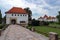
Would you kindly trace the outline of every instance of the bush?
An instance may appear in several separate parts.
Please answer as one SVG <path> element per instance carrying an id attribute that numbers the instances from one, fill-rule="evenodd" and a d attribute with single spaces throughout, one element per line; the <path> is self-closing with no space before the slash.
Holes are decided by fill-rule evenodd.
<path id="1" fill-rule="evenodd" d="M 49 22 L 45 21 L 40 21 L 33 19 L 31 23 L 32 24 L 28 26 L 36 26 L 45 25 L 49 25 Z"/>
<path id="2" fill-rule="evenodd" d="M 0 29 L 2 29 L 5 25 L 6 24 L 2 25 L 4 24 L 0 24 Z"/>
<path id="3" fill-rule="evenodd" d="M 31 25 L 34 26 L 39 26 L 39 21 L 38 20 L 34 20 L 33 18 Z"/>
<path id="4" fill-rule="evenodd" d="M 40 21 L 40 25 L 49 25 L 49 22 L 44 21 Z"/>
<path id="5" fill-rule="evenodd" d="M 49 22 L 44 22 L 44 25 L 49 25 Z"/>

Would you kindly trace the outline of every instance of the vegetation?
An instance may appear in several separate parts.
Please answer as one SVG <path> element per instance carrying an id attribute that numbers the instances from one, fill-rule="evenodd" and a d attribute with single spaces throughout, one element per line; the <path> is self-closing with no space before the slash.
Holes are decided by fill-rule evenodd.
<path id="1" fill-rule="evenodd" d="M 0 29 L 2 29 L 5 25 L 6 24 L 2 25 L 4 24 L 0 24 Z"/>
<path id="2" fill-rule="evenodd" d="M 32 14 L 32 12 L 29 7 L 28 7 L 24 9 L 24 11 L 25 9 L 28 14 L 28 22 L 29 20 L 28 24 L 31 25 L 32 16 L 31 18 Z"/>
<path id="3" fill-rule="evenodd" d="M 0 24 L 0 30 L 1 28 L 3 32 L 9 25 L 5 24 L 4 24 Z"/>
<path id="4" fill-rule="evenodd" d="M 60 12 L 59 10 L 59 15 L 56 16 L 58 19 L 60 25 Z"/>
<path id="5" fill-rule="evenodd" d="M 39 26 L 39 21 L 34 19 L 33 18 L 31 25 L 32 26 Z"/>
<path id="6" fill-rule="evenodd" d="M 46 25 L 44 26 L 49 25 L 49 22 L 41 21 L 40 21 L 33 19 L 31 25 L 32 26 L 39 26 Z"/>
<path id="7" fill-rule="evenodd" d="M 39 24 L 40 26 L 45 25 L 45 26 L 50 24 L 49 23 L 49 22 L 44 21 L 40 21 Z"/>
<path id="8" fill-rule="evenodd" d="M 5 24 L 6 24 L 6 15 L 1 19 L 3 20 L 2 23 Z"/>
<path id="9" fill-rule="evenodd" d="M 2 22 L 2 18 L 1 9 L 0 12 L 0 25 Z"/>
<path id="10" fill-rule="evenodd" d="M 50 24 L 48 25 L 50 26 L 52 26 L 55 27 L 53 26 L 58 27 L 60 28 L 60 24 L 54 23 Z"/>
<path id="11" fill-rule="evenodd" d="M 36 32 L 37 32 L 44 35 L 48 36 L 49 32 L 55 32 L 59 34 L 60 37 L 60 29 L 54 28 L 43 26 L 32 26 L 35 28 Z M 33 27 L 31 26 L 27 27 L 29 28 Z"/>

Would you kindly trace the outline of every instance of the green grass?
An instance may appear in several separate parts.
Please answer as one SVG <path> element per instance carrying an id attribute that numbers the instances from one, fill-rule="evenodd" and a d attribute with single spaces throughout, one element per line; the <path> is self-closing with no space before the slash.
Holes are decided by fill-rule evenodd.
<path id="1" fill-rule="evenodd" d="M 52 23 L 54 24 L 49 24 L 49 26 L 51 26 L 60 27 L 60 24 Z"/>
<path id="2" fill-rule="evenodd" d="M 59 37 L 60 35 L 60 29 L 54 28 L 43 26 L 32 26 L 35 28 L 36 32 L 40 33 L 44 35 L 49 36 L 43 33 L 45 33 L 49 34 L 49 32 L 54 32 L 58 33 Z M 30 27 L 31 27 L 31 26 L 30 25 Z"/>

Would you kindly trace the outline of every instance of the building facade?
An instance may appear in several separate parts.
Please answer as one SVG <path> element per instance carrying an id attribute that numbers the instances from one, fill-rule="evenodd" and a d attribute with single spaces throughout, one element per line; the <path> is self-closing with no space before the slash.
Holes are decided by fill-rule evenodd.
<path id="1" fill-rule="evenodd" d="M 13 24 L 14 23 L 15 24 L 26 25 L 27 27 L 28 23 L 28 14 L 24 9 L 16 7 L 13 7 L 13 8 L 6 12 L 5 11 L 6 15 L 6 24 Z"/>
<path id="2" fill-rule="evenodd" d="M 44 16 L 37 19 L 40 21 L 46 21 L 50 22 L 50 21 L 54 22 L 58 22 L 58 19 L 55 17 L 44 15 Z"/>

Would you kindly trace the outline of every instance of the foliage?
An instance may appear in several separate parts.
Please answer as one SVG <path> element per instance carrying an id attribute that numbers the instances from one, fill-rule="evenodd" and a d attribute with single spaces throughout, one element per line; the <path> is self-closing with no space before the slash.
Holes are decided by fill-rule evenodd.
<path id="1" fill-rule="evenodd" d="M 1 9 L 0 12 L 0 25 L 2 22 L 2 18 Z"/>
<path id="2" fill-rule="evenodd" d="M 28 7 L 23 10 L 27 10 L 25 11 L 29 14 L 27 15 L 32 15 L 32 12 L 29 7 Z"/>
<path id="3" fill-rule="evenodd" d="M 44 21 L 40 21 L 40 25 L 49 25 L 49 22 Z"/>
<path id="4" fill-rule="evenodd" d="M 34 26 L 39 26 L 39 21 L 34 19 L 33 18 L 31 25 Z"/>
<path id="5" fill-rule="evenodd" d="M 53 21 L 49 21 L 49 23 L 55 23 Z"/>
<path id="6" fill-rule="evenodd" d="M 25 8 L 24 7 L 24 11 L 25 9 L 28 14 L 28 24 L 31 25 L 32 16 L 31 18 L 32 14 L 32 12 L 29 7 Z"/>
<path id="7" fill-rule="evenodd" d="M 0 29 L 2 29 L 5 25 L 6 24 L 2 25 L 4 24 L 0 24 Z"/>
<path id="8" fill-rule="evenodd" d="M 60 25 L 60 12 L 59 10 L 59 15 L 56 16 L 59 22 Z"/>
<path id="9" fill-rule="evenodd" d="M 6 24 L 6 14 L 2 19 L 2 23 Z"/>
<path id="10" fill-rule="evenodd" d="M 31 25 L 32 26 L 38 26 L 41 25 L 39 26 L 43 25 L 41 26 L 45 25 L 49 25 L 49 22 L 44 21 L 40 21 L 33 19 Z"/>
<path id="11" fill-rule="evenodd" d="M 49 25 L 49 22 L 44 22 L 44 25 Z"/>

